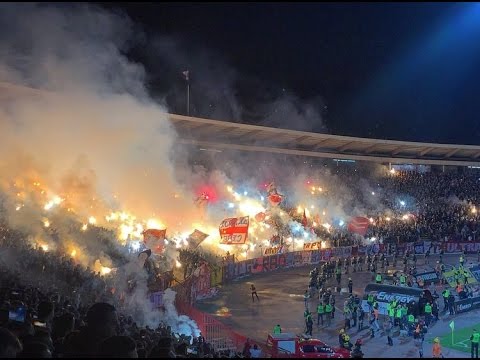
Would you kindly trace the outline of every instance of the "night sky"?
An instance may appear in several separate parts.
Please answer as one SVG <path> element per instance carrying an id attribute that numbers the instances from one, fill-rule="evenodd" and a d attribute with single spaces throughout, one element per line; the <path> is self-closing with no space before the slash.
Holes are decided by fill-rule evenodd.
<path id="1" fill-rule="evenodd" d="M 180 72 L 189 68 L 191 75 L 191 114 L 195 116 L 352 136 L 405 140 L 473 144 L 480 144 L 479 108 L 480 92 L 480 5 L 473 3 L 391 3 L 351 4 L 347 3 L 289 4 L 280 3 L 246 4 L 125 4 L 108 4 L 109 9 L 120 9 L 128 14 L 144 33 L 138 45 L 128 51 L 128 56 L 145 65 L 149 89 L 155 98 L 165 100 L 171 112 L 185 113 L 185 82 Z"/>

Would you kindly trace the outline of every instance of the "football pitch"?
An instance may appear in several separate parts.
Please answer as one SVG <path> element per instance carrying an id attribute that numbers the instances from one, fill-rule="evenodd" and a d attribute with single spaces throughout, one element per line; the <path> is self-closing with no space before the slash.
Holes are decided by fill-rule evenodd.
<path id="1" fill-rule="evenodd" d="M 442 347 L 449 348 L 459 351 L 470 353 L 471 351 L 471 346 L 470 337 L 473 333 L 473 329 L 476 329 L 480 331 L 480 323 L 473 326 L 456 329 L 454 330 L 453 339 L 453 344 L 452 341 L 452 335 L 451 331 L 447 333 L 442 336 L 439 336 Z M 428 342 L 433 343 L 433 339 Z"/>

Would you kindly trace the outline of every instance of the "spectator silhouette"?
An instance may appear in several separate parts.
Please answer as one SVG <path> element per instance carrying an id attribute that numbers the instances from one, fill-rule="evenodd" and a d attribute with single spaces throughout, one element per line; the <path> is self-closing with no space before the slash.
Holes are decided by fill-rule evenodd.
<path id="1" fill-rule="evenodd" d="M 80 331 L 70 334 L 65 341 L 65 357 L 96 357 L 98 352 L 98 347 L 103 340 L 116 335 L 118 323 L 117 313 L 115 307 L 106 303 L 96 303 L 89 308 L 87 315 L 87 326 L 81 328 Z"/>

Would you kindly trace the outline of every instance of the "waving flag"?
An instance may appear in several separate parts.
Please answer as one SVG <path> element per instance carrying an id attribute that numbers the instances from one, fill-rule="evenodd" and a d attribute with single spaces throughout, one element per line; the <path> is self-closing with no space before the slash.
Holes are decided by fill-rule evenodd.
<path id="1" fill-rule="evenodd" d="M 261 222 L 265 220 L 266 216 L 267 215 L 263 212 L 259 212 L 259 213 L 255 215 L 255 219 L 257 222 Z"/>
<path id="2" fill-rule="evenodd" d="M 304 209 L 302 220 L 302 224 L 305 229 L 306 229 L 308 224 L 308 220 L 306 214 L 306 210 Z"/>
<path id="3" fill-rule="evenodd" d="M 348 225 L 348 230 L 353 233 L 356 233 L 360 235 L 365 236 L 366 233 L 369 225 L 369 219 L 365 217 L 356 217 L 352 218 Z"/>
<path id="4" fill-rule="evenodd" d="M 243 244 L 246 242 L 248 235 L 249 219 L 249 215 L 244 217 L 234 218 L 228 218 L 222 221 L 219 227 L 219 229 L 221 240 L 220 244 L 228 244 L 230 245 Z"/>
<path id="5" fill-rule="evenodd" d="M 161 230 L 157 229 L 146 229 L 142 234 L 144 237 L 144 242 L 147 247 L 154 250 L 152 251 L 156 253 L 161 253 L 163 249 L 164 245 L 164 240 L 166 236 L 166 229 Z"/>
<path id="6" fill-rule="evenodd" d="M 202 232 L 196 229 L 195 229 L 193 233 L 189 235 L 188 240 L 189 246 L 194 249 L 196 249 L 200 244 L 202 242 L 206 239 L 209 235 Z"/>
<path id="7" fill-rule="evenodd" d="M 268 196 L 269 203 L 273 206 L 278 206 L 281 202 L 283 199 L 282 195 L 276 193 Z"/>

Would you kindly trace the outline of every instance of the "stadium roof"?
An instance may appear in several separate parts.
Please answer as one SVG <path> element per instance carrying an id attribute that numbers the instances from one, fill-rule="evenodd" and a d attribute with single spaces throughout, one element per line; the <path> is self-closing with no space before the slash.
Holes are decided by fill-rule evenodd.
<path id="1" fill-rule="evenodd" d="M 233 149 L 247 151 L 265 152 L 325 158 L 372 161 L 385 163 L 408 164 L 452 165 L 459 166 L 480 166 L 480 146 L 426 143 L 373 139 L 333 135 L 298 131 L 251 125 L 198 118 L 170 114 L 169 116 L 183 142 L 207 149 Z"/>
<path id="2" fill-rule="evenodd" d="M 282 129 L 184 116 L 172 114 L 168 115 L 178 134 L 181 142 L 197 146 L 203 149 L 230 150 L 238 150 L 254 152 L 263 152 L 324 158 L 371 161 L 384 163 L 407 164 L 451 165 L 458 166 L 480 166 L 480 146 L 426 143 L 373 139 L 333 135 Z M 0 101 L 10 101 L 18 97 L 29 95 L 44 95 L 49 92 L 6 83 L 0 83 Z"/>

